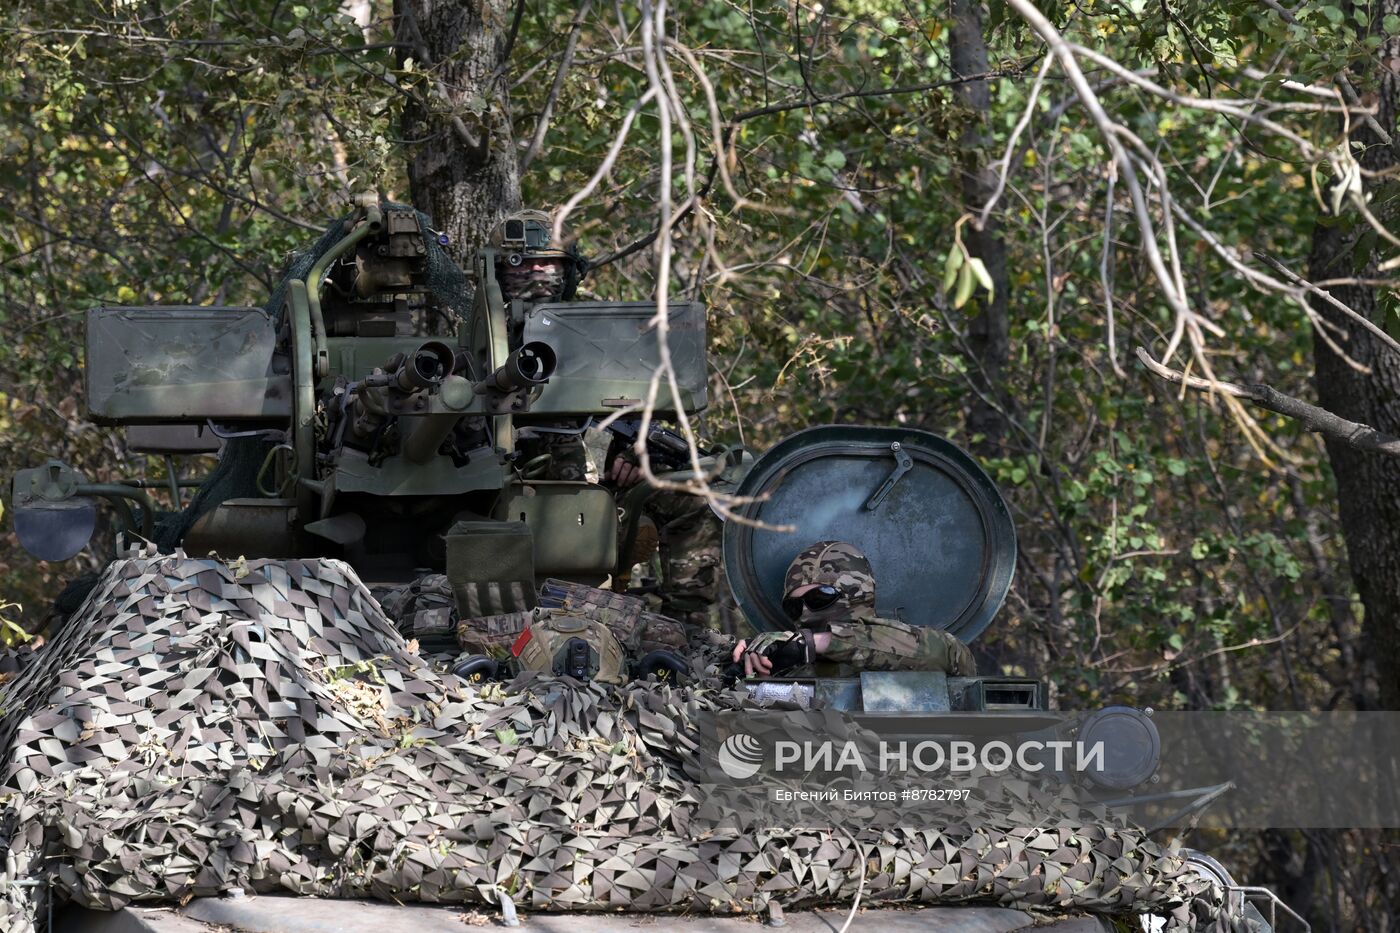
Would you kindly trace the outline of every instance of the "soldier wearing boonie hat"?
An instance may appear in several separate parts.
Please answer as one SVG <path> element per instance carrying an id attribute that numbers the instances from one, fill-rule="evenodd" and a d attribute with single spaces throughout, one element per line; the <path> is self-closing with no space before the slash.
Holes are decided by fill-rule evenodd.
<path id="1" fill-rule="evenodd" d="M 795 630 L 762 633 L 751 640 L 738 642 L 733 652 L 733 660 L 744 665 L 746 675 L 768 676 L 774 672 L 767 654 L 775 646 L 799 639 L 805 644 L 804 664 L 782 673 L 786 676 L 844 676 L 864 670 L 915 670 L 938 671 L 959 677 L 975 674 L 975 661 L 966 645 L 946 631 L 876 616 L 875 579 L 870 562 L 861 550 L 848 542 L 826 540 L 809 545 L 792 561 L 785 576 L 783 609 Z"/>

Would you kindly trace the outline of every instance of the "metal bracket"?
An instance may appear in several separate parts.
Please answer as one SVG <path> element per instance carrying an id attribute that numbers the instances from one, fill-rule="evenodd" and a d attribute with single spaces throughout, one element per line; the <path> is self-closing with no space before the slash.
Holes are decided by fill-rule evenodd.
<path id="1" fill-rule="evenodd" d="M 1311 925 L 1281 899 L 1271 889 L 1255 886 L 1229 885 L 1225 888 L 1231 895 L 1238 894 L 1247 902 L 1255 905 L 1264 904 L 1268 907 L 1266 920 L 1271 930 L 1277 930 L 1277 911 L 1280 909 L 1291 917 L 1302 929 L 1306 933 L 1311 933 Z"/>
<path id="2" fill-rule="evenodd" d="M 894 442 L 889 445 L 896 462 L 896 466 L 890 475 L 865 503 L 864 508 L 870 511 L 877 509 L 902 477 L 912 469 L 913 465 L 912 458 L 903 449 L 899 442 Z"/>

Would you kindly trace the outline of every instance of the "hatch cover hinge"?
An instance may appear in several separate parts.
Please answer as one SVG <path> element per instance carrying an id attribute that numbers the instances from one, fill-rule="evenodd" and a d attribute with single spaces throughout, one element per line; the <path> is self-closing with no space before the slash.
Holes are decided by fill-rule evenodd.
<path id="1" fill-rule="evenodd" d="M 880 486 L 865 503 L 865 509 L 872 511 L 878 508 L 902 477 L 912 469 L 913 463 L 912 459 L 899 442 L 892 442 L 889 447 L 896 461 L 896 467 Z"/>

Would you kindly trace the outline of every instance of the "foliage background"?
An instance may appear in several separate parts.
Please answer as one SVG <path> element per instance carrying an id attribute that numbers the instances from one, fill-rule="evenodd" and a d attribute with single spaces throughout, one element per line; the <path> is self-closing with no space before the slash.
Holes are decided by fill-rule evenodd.
<path id="1" fill-rule="evenodd" d="M 951 6 L 920 0 L 855 0 L 828 6 L 733 2 L 685 5 L 673 11 L 674 38 L 697 55 L 735 132 L 734 185 L 756 206 L 739 208 L 719 184 L 677 236 L 672 292 L 701 296 L 711 309 L 714 398 L 709 433 L 760 448 L 793 429 L 824 422 L 898 423 L 929 429 L 977 450 L 1012 502 L 1023 549 L 1016 584 L 998 624 L 976 645 L 984 669 L 1047 675 L 1065 708 L 1117 703 L 1187 709 L 1367 707 L 1377 676 L 1358 647 L 1359 610 L 1346 569 L 1331 478 L 1320 443 L 1282 418 L 1264 422 L 1285 456 L 1265 464 L 1204 394 L 1175 395 L 1130 364 L 1130 348 L 1159 342 L 1170 318 L 1121 223 L 1106 246 L 1117 280 L 1119 378 L 1103 342 L 1106 179 L 1098 139 L 1053 76 L 1017 157 L 1000 224 L 1008 253 L 1010 360 L 989 387 L 967 334 L 987 295 L 954 309 L 941 282 L 961 204 L 962 133 L 985 118 L 993 160 L 1027 101 L 1040 46 L 998 2 L 985 9 L 993 100 L 986 116 L 967 109 L 950 89 L 904 90 L 947 80 Z M 0 476 L 58 455 L 95 478 L 164 476 L 161 464 L 125 454 L 118 434 L 82 422 L 81 314 L 98 303 L 261 304 L 289 251 L 305 244 L 362 189 L 408 199 L 402 109 L 429 93 L 422 67 L 396 47 L 389 3 L 267 0 L 62 0 L 6 4 L 0 15 L 0 316 Z M 1247 66 L 1268 77 L 1323 81 L 1373 52 L 1367 6 L 1304 2 L 1290 25 L 1267 4 L 1082 0 L 1045 9 L 1060 27 L 1132 68 L 1147 68 L 1201 94 L 1232 90 Z M 592 174 L 647 79 L 624 51 L 637 43 L 631 9 L 528 0 L 507 72 L 516 139 L 532 135 L 576 21 L 579 50 L 561 85 L 544 146 L 521 179 L 526 204 L 549 207 L 564 202 Z M 1226 243 L 1302 265 L 1319 211 L 1305 167 L 1224 121 L 1173 112 L 1121 88 L 1111 92 L 1118 113 L 1171 156 L 1171 173 L 1208 193 L 1212 231 Z M 1390 846 L 1359 835 L 1280 834 L 1196 841 L 1254 882 L 1277 884 L 1327 929 L 1390 928 L 1388 889 L 1362 867 Z M 1232 334 L 1216 365 L 1231 378 L 1309 397 L 1311 331 L 1296 307 L 1249 292 L 1212 253 L 1186 240 L 1187 277 Z M 586 255 L 604 255 L 641 237 L 655 225 L 656 121 L 645 109 L 616 166 L 570 221 Z M 24 606 L 23 622 L 34 628 L 58 587 L 97 559 L 38 565 L 19 550 L 6 517 L 0 531 L 0 593 Z M 607 297 L 646 298 L 656 284 L 646 250 L 596 271 L 587 287 Z M 1002 437 L 970 436 L 963 425 L 977 396 L 1004 413 Z M 703 145 L 710 139 L 702 84 L 674 64 Z M 1320 140 L 1341 130 L 1319 119 L 1307 129 Z"/>

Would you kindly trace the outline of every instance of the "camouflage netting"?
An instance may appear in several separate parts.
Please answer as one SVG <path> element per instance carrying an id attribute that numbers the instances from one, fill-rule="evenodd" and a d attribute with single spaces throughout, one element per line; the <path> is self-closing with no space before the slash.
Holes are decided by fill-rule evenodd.
<path id="1" fill-rule="evenodd" d="M 688 723 L 699 713 L 753 702 L 713 681 L 681 689 L 636 685 L 620 688 L 533 677 L 477 690 L 433 668 L 404 641 L 348 566 L 329 560 L 221 562 L 177 555 L 116 560 L 77 614 L 3 689 L 4 798 L 0 829 L 6 879 L 50 879 L 59 897 L 97 908 L 218 893 L 234 886 L 253 891 L 441 902 L 495 903 L 502 889 L 525 908 L 754 912 L 773 901 L 785 906 L 849 903 L 860 889 L 864 904 L 982 902 L 1029 909 L 1163 912 L 1174 930 L 1223 928 L 1213 890 L 1184 870 L 1182 860 L 1134 831 L 1106 825 L 1060 796 L 977 801 L 957 824 L 849 833 L 822 826 L 740 832 L 700 825 L 705 793 L 682 770 L 695 742 Z M 0 930 L 30 930 L 44 889 L 2 885 Z M 1032 811 L 1046 815 L 1038 824 L 1016 814 Z"/>

